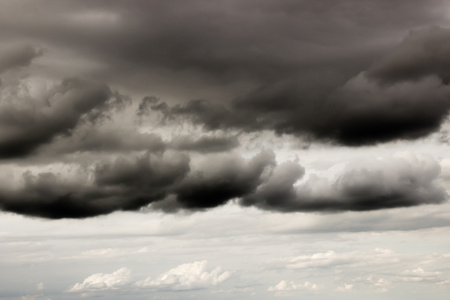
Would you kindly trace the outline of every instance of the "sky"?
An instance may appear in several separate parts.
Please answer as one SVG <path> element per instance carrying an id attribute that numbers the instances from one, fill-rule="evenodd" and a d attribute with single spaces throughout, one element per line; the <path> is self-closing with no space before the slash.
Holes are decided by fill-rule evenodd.
<path id="1" fill-rule="evenodd" d="M 0 299 L 301 299 L 447 299 L 450 289 L 450 155 L 450 2 L 442 0 L 322 0 L 252 0 L 94 1 L 4 0 L 0 2 Z"/>

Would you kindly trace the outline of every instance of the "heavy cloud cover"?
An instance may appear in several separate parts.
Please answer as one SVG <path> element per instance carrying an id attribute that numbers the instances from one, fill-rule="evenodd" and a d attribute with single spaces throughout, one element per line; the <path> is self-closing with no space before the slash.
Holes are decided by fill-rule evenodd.
<path id="1" fill-rule="evenodd" d="M 165 103 L 156 103 L 151 106 L 153 110 L 162 112 L 167 119 L 184 117 L 211 130 L 232 128 L 246 131 L 273 130 L 277 132 L 303 136 L 350 146 L 373 144 L 398 139 L 412 139 L 425 136 L 437 130 L 448 115 L 450 107 L 450 89 L 448 85 L 448 46 L 450 42 L 450 30 L 434 27 L 411 33 L 394 51 L 374 63 L 371 67 L 339 85 L 332 85 L 333 77 L 319 79 L 320 74 L 288 78 L 262 86 L 242 97 L 236 98 L 228 105 L 206 100 L 194 100 L 170 107 Z"/>
<path id="2" fill-rule="evenodd" d="M 40 49 L 33 47 L 29 45 L 14 45 L 12 46 L 4 47 L 0 52 L 0 74 L 10 69 L 14 69 L 14 68 L 27 66 L 31 63 L 33 59 L 37 58 L 41 53 Z"/>
<path id="3" fill-rule="evenodd" d="M 61 175 L 56 171 L 24 172 L 18 183 L 4 184 L 0 190 L 0 206 L 3 210 L 49 218 L 80 218 L 109 213 L 116 210 L 138 210 L 143 207 L 170 212 L 182 210 L 206 210 L 235 200 L 242 205 L 281 211 L 358 211 L 443 202 L 447 194 L 435 183 L 440 169 L 435 161 L 420 156 L 387 158 L 356 164 L 332 178 L 324 174 L 317 178 L 310 174 L 297 162 L 278 162 L 274 153 L 265 150 L 247 160 L 237 151 L 240 145 L 239 136 L 264 130 L 334 145 L 356 146 L 423 137 L 439 129 L 450 109 L 449 60 L 450 29 L 429 24 L 445 17 L 431 3 L 438 5 L 442 1 L 324 1 L 270 1 L 258 0 L 215 2 L 200 0 L 190 2 L 132 1 L 132 6 L 119 1 L 59 2 L 41 1 L 18 1 L 8 5 L 8 13 L 0 9 L 0 42 L 18 45 L 0 52 L 0 159 L 6 163 L 26 164 L 37 156 L 45 156 L 47 160 L 69 159 L 77 171 Z M 35 64 L 41 58 L 51 59 L 52 51 L 42 51 L 41 45 L 56 52 L 69 49 L 88 64 L 94 62 L 102 67 L 93 72 L 85 71 L 79 79 L 60 79 L 59 74 L 70 75 L 72 70 L 57 70 L 41 61 Z M 138 103 L 115 91 L 114 84 L 142 88 L 148 86 L 165 91 L 174 89 L 174 100 L 162 97 L 157 92 Z M 178 124 L 201 127 L 201 135 L 173 134 Z M 42 89 L 27 84 L 27 80 L 39 75 L 53 82 Z M 16 18 L 33 7 L 41 8 L 27 18 Z M 163 116 L 160 125 L 149 122 L 156 115 Z M 196 155 L 204 156 L 202 164 L 195 161 Z M 19 44 L 23 40 L 32 40 L 33 44 Z M 87 153 L 91 156 L 88 162 L 81 156 Z M 44 13 L 51 5 L 53 14 Z M 398 39 L 410 30 L 402 42 Z M 201 97 L 205 88 L 209 97 Z"/>
<path id="4" fill-rule="evenodd" d="M 303 182 L 299 181 L 304 175 L 304 168 L 296 162 L 276 163 L 274 154 L 270 151 L 263 151 L 247 160 L 237 155 L 227 154 L 213 154 L 199 163 L 193 163 L 186 154 L 173 153 L 137 155 L 133 158 L 120 158 L 99 163 L 90 169 L 82 169 L 65 175 L 50 172 L 35 174 L 28 172 L 23 174 L 20 184 L 4 184 L 0 190 L 0 207 L 4 210 L 29 215 L 50 218 L 80 218 L 109 213 L 116 210 L 138 210 L 146 205 L 149 209 L 170 212 L 182 210 L 197 211 L 219 206 L 238 198 L 241 205 L 286 212 L 299 211 L 326 212 L 374 210 L 378 209 L 440 203 L 446 200 L 448 194 L 435 182 L 440 171 L 439 164 L 429 157 L 406 154 L 402 156 L 356 162 L 336 173 L 335 177 L 311 175 Z"/>
<path id="5" fill-rule="evenodd" d="M 68 135 L 82 121 L 95 122 L 102 114 L 109 100 L 113 98 L 111 91 L 106 85 L 72 79 L 62 82 L 46 91 L 42 91 L 37 97 L 31 97 L 27 91 L 28 87 L 20 82 L 14 85 L 8 85 L 0 91 L 1 102 L 0 107 L 0 158 L 20 157 L 30 154 L 39 146 L 49 142 L 58 135 Z"/>
<path id="6" fill-rule="evenodd" d="M 132 1 L 133 5 L 125 5 L 119 1 L 93 1 L 86 3 L 62 1 L 51 9 L 56 11 L 49 17 L 42 9 L 19 24 L 12 16 L 23 13 L 24 6 L 47 7 L 48 1 L 10 5 L 10 15 L 4 15 L 2 21 L 5 34 L 41 40 L 46 44 L 69 48 L 104 65 L 103 75 L 96 73 L 99 78 L 125 82 L 124 78 L 115 78 L 122 74 L 131 81 L 146 84 L 158 77 L 165 77 L 164 86 L 176 90 L 170 83 L 193 85 L 182 88 L 186 95 L 203 95 L 193 91 L 205 89 L 209 85 L 217 86 L 215 97 L 193 100 L 187 96 L 176 96 L 182 102 L 174 107 L 170 104 L 153 106 L 171 117 L 183 115 L 208 129 L 235 129 L 247 131 L 266 129 L 353 146 L 378 143 L 398 139 L 411 139 L 426 135 L 437 129 L 448 113 L 448 63 L 447 52 L 449 37 L 448 29 L 428 26 L 445 19 L 445 14 L 441 11 L 442 1 L 435 0 L 431 2 L 415 1 L 326 1 L 320 4 L 313 1 L 266 1 L 258 0 L 215 2 L 198 0 L 189 2 Z M 399 38 L 412 28 L 426 27 L 411 33 L 393 50 Z M 241 92 L 232 92 L 240 83 L 247 87 Z M 200 83 L 192 83 L 191 78 L 199 78 Z M 30 57 L 25 55 L 24 64 Z"/>
<path id="7" fill-rule="evenodd" d="M 46 44 L 72 49 L 104 65 L 103 75 L 95 74 L 101 78 L 146 85 L 157 77 L 164 77 L 163 90 L 177 90 L 171 84 L 188 85 L 181 89 L 188 96 L 176 95 L 181 103 L 164 112 L 170 116 L 184 115 L 209 129 L 234 128 L 250 131 L 266 129 L 353 146 L 420 137 L 435 131 L 448 113 L 448 29 L 429 26 L 446 19 L 442 1 L 347 1 L 276 1 L 257 0 L 216 2 L 198 0 L 189 2 L 133 1 L 131 6 L 119 1 L 92 1 L 85 3 L 62 1 L 51 9 L 57 12 L 49 17 L 43 8 L 20 24 L 12 16 L 23 13 L 24 6 L 19 4 L 9 7 L 11 14 L 3 16 L 1 23 L 5 34 L 42 40 Z M 213 84 L 213 97 L 194 100 L 190 97 L 203 94 L 194 92 L 205 88 Z M 394 49 L 395 44 L 411 29 L 426 28 L 411 33 Z M 47 0 L 26 5 L 44 7 L 51 4 Z M 247 87 L 241 92 L 232 92 L 240 83 Z M 420 89 L 414 86 L 419 79 Z"/>

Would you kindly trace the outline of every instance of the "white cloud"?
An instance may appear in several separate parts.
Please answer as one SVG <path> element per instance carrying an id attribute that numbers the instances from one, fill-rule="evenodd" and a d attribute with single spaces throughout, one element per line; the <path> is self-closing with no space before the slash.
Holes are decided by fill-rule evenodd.
<path id="1" fill-rule="evenodd" d="M 398 281 L 407 282 L 414 282 L 433 281 L 441 281 L 439 280 L 440 278 L 441 272 L 430 272 L 426 271 L 419 267 L 418 268 L 411 270 L 406 270 L 401 273 L 401 275 L 396 278 Z"/>
<path id="2" fill-rule="evenodd" d="M 366 285 L 375 287 L 376 288 L 378 292 L 387 292 L 389 287 L 393 284 L 392 279 L 391 280 L 381 277 L 375 277 L 374 275 L 370 275 L 366 278 L 358 278 L 351 281 L 353 284 L 358 283 L 366 284 Z"/>
<path id="3" fill-rule="evenodd" d="M 109 256 L 107 257 L 112 257 L 117 256 L 119 251 L 118 249 L 110 248 L 104 248 L 100 249 L 93 249 L 85 251 L 82 252 L 81 255 L 87 257 L 95 257 L 97 256 L 102 257 Z"/>
<path id="4" fill-rule="evenodd" d="M 45 286 L 43 282 L 41 282 L 36 285 L 37 290 L 41 291 L 45 289 Z"/>
<path id="5" fill-rule="evenodd" d="M 306 290 L 310 290 L 314 291 L 319 289 L 318 285 L 307 281 L 303 283 L 297 283 L 293 281 L 291 281 L 281 280 L 277 285 L 269 287 L 268 290 L 269 291 L 279 292 L 286 291 Z"/>
<path id="6" fill-rule="evenodd" d="M 44 291 L 45 287 L 43 282 L 39 282 L 36 286 L 36 293 L 30 295 L 26 295 L 21 297 L 20 300 L 51 300 L 51 298 L 50 298 L 45 295 L 44 296 Z"/>
<path id="7" fill-rule="evenodd" d="M 333 251 L 321 252 L 309 255 L 303 255 L 292 258 L 286 266 L 289 269 L 299 269 L 322 268 L 328 268 L 333 266 L 350 265 L 366 266 L 369 265 L 373 266 L 376 265 L 383 265 L 397 262 L 399 258 L 396 253 L 389 249 L 375 248 L 374 250 L 368 251 L 351 252 L 337 253 Z"/>
<path id="8" fill-rule="evenodd" d="M 311 255 L 304 255 L 293 258 L 290 263 L 287 267 L 294 269 L 312 268 L 321 267 L 326 267 L 332 265 L 349 263 L 352 261 L 350 256 L 337 254 L 333 251 L 328 251 L 323 253 L 318 253 Z"/>
<path id="9" fill-rule="evenodd" d="M 124 287 L 130 283 L 131 279 L 131 270 L 127 268 L 121 268 L 112 273 L 97 273 L 93 274 L 88 277 L 81 283 L 76 283 L 67 291 L 72 292 L 87 292 L 92 291 L 113 290 Z"/>
<path id="10" fill-rule="evenodd" d="M 201 288 L 206 288 L 211 286 L 215 286 L 223 282 L 229 278 L 232 272 L 227 271 L 222 271 L 222 267 L 217 267 L 211 271 L 206 271 L 207 260 L 199 261 L 191 263 L 182 264 L 160 275 L 157 279 L 153 280 L 150 277 L 144 280 L 137 282 L 137 285 L 141 287 L 147 287 L 159 289 L 178 290 L 187 290 Z"/>
<path id="11" fill-rule="evenodd" d="M 353 284 L 345 283 L 344 284 L 344 285 L 337 288 L 337 291 L 344 292 L 348 292 L 352 290 L 354 286 Z"/>

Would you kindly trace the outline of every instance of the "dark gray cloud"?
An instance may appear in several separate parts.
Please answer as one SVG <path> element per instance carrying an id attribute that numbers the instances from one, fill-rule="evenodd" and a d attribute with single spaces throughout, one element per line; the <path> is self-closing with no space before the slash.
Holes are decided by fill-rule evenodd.
<path id="1" fill-rule="evenodd" d="M 10 86 L 2 86 L 0 113 L 0 158 L 9 158 L 25 156 L 33 152 L 38 146 L 48 143 L 57 136 L 64 135 L 70 135 L 72 130 L 81 122 L 94 122 L 103 117 L 108 105 L 117 101 L 117 97 L 106 85 L 72 79 L 67 80 L 43 93 L 35 96 L 25 92 L 21 83 Z"/>
<path id="2" fill-rule="evenodd" d="M 215 207 L 224 204 L 230 200 L 241 197 L 253 191 L 263 180 L 264 172 L 271 168 L 275 163 L 275 155 L 270 151 L 263 151 L 247 162 L 237 155 L 212 160 L 208 160 L 203 169 L 193 173 L 182 181 L 172 194 L 173 198 L 169 198 L 171 201 L 157 205 L 157 208 L 169 211 L 176 210 L 182 208 L 197 210 Z"/>
<path id="3" fill-rule="evenodd" d="M 201 211 L 222 205 L 234 199 L 244 206 L 254 206 L 262 209 L 286 212 L 302 211 L 321 212 L 363 211 L 441 203 L 447 199 L 447 193 L 435 183 L 440 171 L 438 163 L 430 158 L 408 154 L 398 157 L 355 162 L 332 175 L 311 175 L 304 179 L 305 171 L 297 162 L 286 162 L 276 165 L 274 154 L 270 151 L 263 151 L 247 160 L 237 155 L 214 154 L 199 163 L 194 164 L 187 155 L 169 151 L 164 154 L 153 154 L 149 152 L 129 158 L 125 156 L 98 163 L 93 167 L 70 176 L 53 172 L 46 172 L 35 174 L 29 172 L 23 173 L 23 181 L 20 185 L 3 187 L 0 191 L 0 206 L 2 210 L 28 215 L 49 218 L 82 218 L 104 214 L 119 210 L 138 210 L 149 205 L 150 209 L 168 212 L 186 211 Z"/>
<path id="4" fill-rule="evenodd" d="M 413 160 L 393 160 L 379 168 L 356 165 L 340 174 L 336 180 L 305 175 L 303 167 L 293 161 L 276 165 L 274 154 L 264 151 L 248 161 L 236 154 L 210 153 L 231 151 L 238 146 L 238 140 L 231 135 L 265 130 L 337 144 L 355 146 L 422 137 L 438 129 L 450 110 L 448 59 L 449 28 L 429 26 L 446 22 L 445 1 L 375 1 L 276 1 L 256 0 L 211 2 L 204 0 L 163 2 L 159 1 L 57 1 L 40 0 L 0 3 L 0 44 L 34 45 L 0 53 L 0 71 L 2 75 L 0 114 L 0 158 L 21 158 L 34 155 L 74 154 L 74 162 L 87 167 L 85 173 L 66 180 L 55 172 L 25 173 L 22 186 L 1 188 L 0 205 L 3 210 L 50 218 L 80 218 L 122 210 L 136 210 L 145 206 L 166 211 L 201 210 L 221 205 L 236 199 L 243 205 L 282 211 L 359 211 L 442 202 L 447 195 L 434 183 L 438 173 L 430 162 L 425 161 L 432 171 L 422 168 Z M 91 80 L 69 79 L 42 92 L 32 93 L 21 78 L 9 79 L 9 70 L 30 65 L 29 75 L 49 79 L 78 72 Z M 206 131 L 202 136 L 180 136 L 166 143 L 165 136 L 154 133 L 149 120 L 159 113 L 163 116 L 160 131 L 175 136 L 171 126 L 186 123 L 198 125 Z M 141 88 L 135 95 L 143 95 L 140 91 L 154 88 L 168 92 L 165 98 L 154 91 L 134 107 L 130 98 L 113 91 L 111 86 Z M 206 161 L 197 167 L 186 152 L 199 152 Z M 87 152 L 98 161 L 88 166 L 75 154 Z M 32 61 L 42 53 L 35 45 L 43 46 L 45 57 L 33 66 Z M 58 58 L 67 69 L 62 70 L 48 62 Z M 115 114 L 124 107 L 133 108 L 133 113 Z M 423 28 L 412 32 L 399 42 L 412 28 Z"/>
<path id="5" fill-rule="evenodd" d="M 446 22 L 447 14 L 442 8 L 446 4 L 444 0 L 421 1 L 383 0 L 374 2 L 369 0 L 321 1 L 306 0 L 302 1 L 239 0 L 213 2 L 205 0 L 164 2 L 158 1 L 92 1 L 86 2 L 58 1 L 58 5 L 46 0 L 38 1 L 18 1 L 5 7 L 0 16 L 0 32 L 10 40 L 14 39 L 40 41 L 48 47 L 69 49 L 81 56 L 102 64 L 105 68 L 94 75 L 141 88 L 150 87 L 169 93 L 170 88 L 180 101 L 199 97 L 205 88 L 216 92 L 214 98 L 225 99 L 242 81 L 257 86 L 319 71 L 324 77 L 331 72 L 339 73 L 339 78 L 347 79 L 369 66 L 372 62 L 396 43 L 408 30 Z"/>
<path id="6" fill-rule="evenodd" d="M 175 153 L 155 154 L 148 153 L 131 158 L 120 157 L 118 159 L 97 163 L 93 171 L 85 170 L 68 179 L 56 173 L 46 172 L 34 175 L 29 172 L 24 173 L 22 185 L 16 189 L 3 187 L 0 191 L 0 206 L 3 210 L 28 215 L 49 218 L 80 218 L 109 213 L 116 210 L 136 210 L 148 204 L 158 201 L 162 203 L 158 208 L 167 211 L 175 211 L 183 208 L 197 210 L 218 206 L 234 198 L 242 196 L 250 192 L 260 184 L 263 171 L 274 163 L 274 154 L 265 150 L 247 162 L 239 156 L 229 156 L 208 160 L 205 166 L 199 170 L 191 170 L 189 156 Z M 171 208 L 164 200 L 171 195 L 176 195 L 176 201 Z"/>
<path id="7" fill-rule="evenodd" d="M 449 54 L 450 46 L 450 30 L 438 27 L 432 27 L 423 30 L 419 30 L 411 32 L 398 47 L 372 66 L 366 73 L 371 77 L 386 83 L 411 80 L 418 80 L 427 76 L 436 76 L 442 80 L 447 85 L 450 79 L 450 58 Z"/>
<path id="8" fill-rule="evenodd" d="M 267 129 L 282 133 L 304 136 L 351 146 L 380 143 L 396 139 L 412 139 L 424 136 L 438 130 L 443 120 L 447 117 L 450 106 L 450 90 L 447 84 L 446 62 L 449 58 L 446 49 L 450 30 L 434 27 L 413 33 L 391 53 L 372 65 L 369 69 L 336 86 L 339 81 L 332 73 L 327 77 L 322 77 L 317 73 L 268 84 L 232 101 L 229 105 L 203 100 L 195 100 L 169 107 L 166 103 L 158 102 L 153 104 L 152 109 L 163 113 L 167 119 L 186 118 L 197 124 L 201 124 L 210 130 L 234 128 L 252 131 Z"/>
<path id="9" fill-rule="evenodd" d="M 143 151 L 162 152 L 166 147 L 160 136 L 152 133 L 140 134 L 133 130 L 126 130 L 118 128 L 106 129 L 100 128 L 96 128 L 92 126 L 86 126 L 86 128 L 77 128 L 70 136 L 64 135 L 57 137 L 50 144 L 40 147 L 36 153 L 39 155 L 44 155 L 48 156 L 52 155 L 91 152 L 96 153 L 105 153 Z"/>
<path id="10" fill-rule="evenodd" d="M 229 151 L 239 146 L 239 142 L 237 137 L 235 136 L 230 137 L 226 136 L 203 136 L 199 138 L 195 139 L 190 136 L 179 136 L 172 140 L 170 144 L 171 147 L 178 150 L 205 153 L 218 152 L 222 152 Z"/>
<path id="11" fill-rule="evenodd" d="M 337 1 L 278 1 L 256 0 L 216 2 L 212 3 L 205 0 L 197 0 L 187 3 L 183 1 L 173 1 L 165 3 L 158 1 L 132 1 L 126 4 L 120 1 L 92 1 L 81 3 L 70 1 L 61 1 L 56 5 L 49 1 L 23 2 L 27 5 L 11 5 L 7 14 L 2 18 L 5 32 L 19 34 L 23 37 L 33 36 L 75 48 L 88 47 L 88 53 L 114 65 L 122 64 L 134 67 L 197 71 L 219 77 L 231 78 L 240 74 L 266 79 L 296 71 L 299 67 L 313 63 L 323 65 L 318 59 L 330 58 L 336 60 L 340 56 L 352 57 L 343 50 L 355 47 L 362 41 L 368 41 L 386 34 L 386 30 L 396 33 L 444 20 L 445 14 L 437 8 L 444 2 L 438 0 L 425 3 L 419 0 L 411 1 L 359 1 L 353 0 Z M 41 8 L 25 20 L 18 19 L 25 11 L 36 7 Z M 48 15 L 46 9 L 51 7 L 54 14 Z"/>
<path id="12" fill-rule="evenodd" d="M 10 69 L 27 66 L 32 62 L 32 60 L 38 57 L 42 54 L 41 50 L 35 47 L 28 45 L 16 45 L 10 46 L 1 49 L 0 54 L 0 74 Z"/>
<path id="13" fill-rule="evenodd" d="M 145 205 L 164 198 L 168 189 L 183 178 L 189 170 L 189 158 L 184 155 L 156 155 L 147 153 L 133 158 L 124 158 L 98 163 L 93 171 L 81 171 L 68 179 L 60 174 L 51 172 L 40 173 L 35 175 L 29 172 L 24 173 L 22 185 L 16 189 L 3 187 L 0 191 L 0 206 L 3 210 L 28 215 L 54 219 L 65 218 L 82 218 L 105 214 L 118 210 L 136 210 Z"/>
<path id="14" fill-rule="evenodd" d="M 160 102 L 158 109 L 177 115 L 187 116 L 209 129 L 234 128 L 250 131 L 266 129 L 354 146 L 423 136 L 437 129 L 448 111 L 446 84 L 448 80 L 447 63 L 448 29 L 434 27 L 414 32 L 394 50 L 395 43 L 411 29 L 444 23 L 446 16 L 443 9 L 444 1 L 355 1 L 276 1 L 256 0 L 217 2 L 198 0 L 189 2 L 131 1 L 132 5 L 117 1 L 92 1 L 85 3 L 62 1 L 56 6 L 49 1 L 12 5 L 0 23 L 6 34 L 43 42 L 51 47 L 68 48 L 91 60 L 101 63 L 106 73 L 89 75 L 117 82 L 142 81 L 145 86 L 155 77 L 164 78 L 164 85 L 177 91 L 172 82 L 189 85 L 183 88 L 186 95 L 201 94 L 202 87 L 217 86 L 216 99 L 191 100 L 190 96 L 176 95 L 182 103 L 174 106 Z M 404 95 L 393 95 L 392 89 L 404 89 L 403 82 L 423 80 L 425 76 L 436 76 L 444 81 L 442 85 L 427 86 L 421 93 L 431 95 L 422 99 L 409 99 L 416 90 L 404 91 Z M 19 22 L 13 15 L 21 15 L 26 6 L 40 7 L 33 16 Z M 156 106 L 157 97 L 145 99 L 138 109 L 138 115 L 142 117 L 149 106 Z M 360 72 L 366 75 L 368 83 L 348 89 L 346 82 L 355 80 Z M 238 92 L 230 91 L 242 82 L 248 83 L 247 88 Z M 55 13 L 50 16 L 43 13 L 49 4 Z M 198 77 L 201 83 L 192 84 L 191 77 Z M 405 106 L 405 112 L 398 112 L 397 106 Z M 423 106 L 430 106 L 422 116 Z M 345 93 L 339 91 L 344 87 Z"/>

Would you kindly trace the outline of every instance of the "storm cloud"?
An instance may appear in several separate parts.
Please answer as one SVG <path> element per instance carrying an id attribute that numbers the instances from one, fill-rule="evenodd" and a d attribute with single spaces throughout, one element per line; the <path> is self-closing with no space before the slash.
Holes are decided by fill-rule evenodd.
<path id="1" fill-rule="evenodd" d="M 148 106 L 165 113 L 168 119 L 180 115 L 209 130 L 230 129 L 249 131 L 267 130 L 334 143 L 353 146 L 372 144 L 399 139 L 412 139 L 425 136 L 438 129 L 449 110 L 447 54 L 449 29 L 431 25 L 445 16 L 433 8 L 433 3 L 420 1 L 383 1 L 327 1 L 321 4 L 310 1 L 231 1 L 216 3 L 198 0 L 188 3 L 183 2 L 137 1 L 129 5 L 114 1 L 109 2 L 107 11 L 103 0 L 86 3 L 63 1 L 53 8 L 57 13 L 49 17 L 37 13 L 21 24 L 5 15 L 2 22 L 8 33 L 41 40 L 45 43 L 78 50 L 90 61 L 98 62 L 104 67 L 94 74 L 101 79 L 133 84 L 167 91 L 173 89 L 176 101 L 152 96 L 137 112 L 142 117 Z M 31 48 L 26 48 L 14 59 L 5 60 L 26 65 L 36 55 Z M 11 5 L 11 15 L 24 9 L 21 5 Z M 47 1 L 38 1 L 36 5 L 47 5 Z M 391 30 L 391 36 L 386 37 L 386 29 Z M 212 89 L 209 93 L 196 92 L 207 89 Z M 173 87 L 172 82 L 180 86 Z"/>
<path id="2" fill-rule="evenodd" d="M 28 171 L 23 173 L 21 183 L 2 186 L 0 194 L 0 207 L 4 210 L 34 216 L 49 218 L 81 218 L 104 214 L 117 210 L 139 210 L 144 207 L 148 209 L 168 212 L 187 211 L 199 211 L 223 205 L 232 200 L 237 200 L 242 206 L 255 206 L 262 209 L 286 212 L 297 211 L 323 212 L 358 211 L 441 203 L 447 199 L 447 193 L 435 183 L 440 171 L 439 164 L 431 158 L 410 154 L 351 163 L 331 177 L 324 175 L 310 175 L 304 182 L 300 181 L 305 175 L 304 167 L 295 162 L 276 163 L 274 154 L 270 151 L 263 151 L 248 160 L 236 155 L 213 154 L 199 162 L 194 163 L 187 155 L 174 153 L 156 154 L 148 153 L 131 158 L 123 157 L 103 162 L 97 163 L 94 168 L 82 169 L 68 175 L 49 172 L 34 174 Z"/>
<path id="3" fill-rule="evenodd" d="M 49 142 L 58 135 L 70 135 L 72 130 L 81 122 L 95 122 L 101 115 L 108 103 L 114 96 L 106 85 L 74 79 L 68 79 L 55 86 L 34 95 L 29 93 L 25 83 L 21 82 L 3 87 L 1 91 L 0 118 L 0 158 L 10 158 L 28 155 L 41 145 Z"/>
<path id="4" fill-rule="evenodd" d="M 411 153 L 404 153 L 393 157 L 387 157 L 379 159 L 369 159 L 352 162 L 334 171 L 334 174 L 327 176 L 312 175 L 303 182 L 296 183 L 303 176 L 303 168 L 295 162 L 287 162 L 278 166 L 274 171 L 271 177 L 254 192 L 241 200 L 241 204 L 248 206 L 252 205 L 269 210 L 278 210 L 283 212 L 302 211 L 359 211 L 374 210 L 386 208 L 414 206 L 421 204 L 436 204 L 447 200 L 447 192 L 435 182 L 440 172 L 439 164 L 431 158 L 424 156 L 417 156 Z"/>
<path id="5" fill-rule="evenodd" d="M 158 102 L 152 105 L 152 110 L 162 112 L 168 120 L 178 118 L 187 118 L 196 124 L 205 126 L 208 130 L 227 129 L 231 128 L 247 131 L 273 130 L 278 133 L 310 138 L 322 141 L 354 146 L 373 144 L 399 139 L 413 139 L 425 136 L 437 130 L 448 115 L 450 104 L 450 89 L 447 83 L 446 63 L 448 56 L 445 50 L 450 40 L 448 29 L 434 27 L 412 33 L 396 48 L 389 54 L 373 64 L 368 70 L 360 73 L 337 86 L 335 76 L 319 78 L 321 74 L 314 74 L 286 79 L 262 86 L 242 97 L 236 98 L 228 105 L 206 100 L 194 100 L 170 107 L 165 103 Z"/>
<path id="6" fill-rule="evenodd" d="M 439 130 L 450 110 L 449 57 L 450 30 L 440 24 L 446 19 L 445 13 L 434 8 L 441 1 L 323 1 L 274 1 L 256 0 L 217 2 L 198 0 L 188 2 L 132 1 L 132 6 L 119 1 L 58 1 L 16 1 L 0 12 L 0 45 L 14 45 L 0 52 L 0 158 L 7 168 L 21 167 L 21 174 L 15 182 L 0 188 L 0 207 L 6 211 L 48 218 L 82 218 L 123 210 L 202 211 L 234 201 L 242 205 L 285 212 L 296 211 L 328 212 L 373 210 L 444 202 L 447 195 L 436 183 L 440 171 L 435 161 L 419 156 L 386 158 L 352 165 L 335 175 L 311 173 L 298 162 L 282 160 L 263 143 L 247 147 L 243 142 L 266 133 L 330 147 L 349 146 L 356 147 L 421 138 Z M 49 162 L 72 168 L 67 174 L 34 163 L 43 157 Z M 16 18 L 28 11 L 36 11 L 26 18 Z"/>
<path id="7" fill-rule="evenodd" d="M 28 45 L 14 45 L 12 46 L 4 47 L 0 52 L 0 74 L 10 69 L 27 66 L 36 58 L 42 54 L 41 50 L 35 47 Z"/>
<path id="8" fill-rule="evenodd" d="M 78 168 L 74 171 L 64 175 L 60 173 L 49 172 L 34 174 L 30 172 L 23 173 L 22 178 L 16 186 L 3 186 L 0 192 L 0 207 L 4 210 L 34 216 L 57 219 L 62 218 L 80 218 L 109 213 L 118 210 L 137 210 L 141 207 L 154 201 L 162 199 L 167 193 L 168 189 L 183 178 L 189 170 L 189 159 L 182 155 L 171 155 L 157 156 L 147 153 L 133 158 L 122 157 L 115 159 L 97 163 L 94 169 Z"/>

